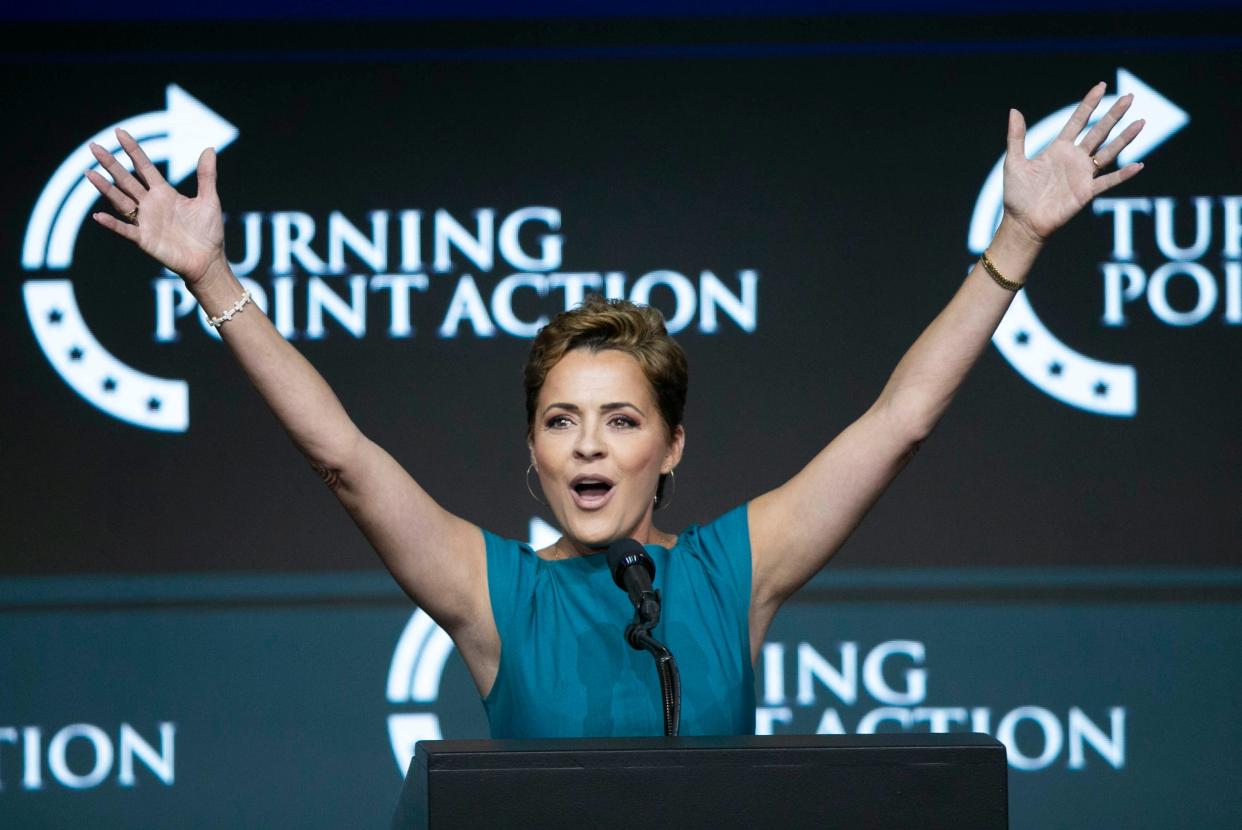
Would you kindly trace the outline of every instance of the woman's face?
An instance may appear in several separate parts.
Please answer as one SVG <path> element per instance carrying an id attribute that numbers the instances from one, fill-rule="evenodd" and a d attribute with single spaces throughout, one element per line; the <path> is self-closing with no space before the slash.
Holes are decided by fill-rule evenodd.
<path id="1" fill-rule="evenodd" d="M 600 546 L 628 536 L 645 543 L 649 538 L 654 495 L 660 474 L 669 472 L 680 460 L 685 434 L 679 425 L 670 440 L 650 385 L 636 359 L 620 350 L 571 350 L 550 370 L 540 391 L 530 443 L 532 458 L 547 502 L 566 537 L 579 545 Z"/>

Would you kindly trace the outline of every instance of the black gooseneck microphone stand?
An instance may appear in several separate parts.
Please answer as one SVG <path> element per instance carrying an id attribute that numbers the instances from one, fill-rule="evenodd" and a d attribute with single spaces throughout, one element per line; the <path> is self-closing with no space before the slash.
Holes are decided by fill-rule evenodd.
<path id="1" fill-rule="evenodd" d="M 680 684 L 679 673 L 674 657 L 669 649 L 650 635 L 650 630 L 658 621 L 658 613 L 655 621 L 641 620 L 641 612 L 636 609 L 635 620 L 625 629 L 625 640 L 636 650 L 647 650 L 654 658 L 662 692 L 664 712 L 664 735 L 669 736 L 677 736 L 679 732 L 680 714 Z"/>
<path id="2" fill-rule="evenodd" d="M 664 732 L 665 736 L 678 736 L 680 721 L 680 679 L 675 659 L 669 649 L 653 637 L 650 632 L 659 622 L 661 603 L 660 593 L 650 586 L 655 574 L 654 563 L 640 544 L 631 539 L 622 539 L 610 546 L 607 552 L 608 562 L 616 584 L 627 592 L 635 608 L 635 616 L 623 633 L 626 641 L 634 650 L 647 650 L 654 658 L 663 698 Z"/>

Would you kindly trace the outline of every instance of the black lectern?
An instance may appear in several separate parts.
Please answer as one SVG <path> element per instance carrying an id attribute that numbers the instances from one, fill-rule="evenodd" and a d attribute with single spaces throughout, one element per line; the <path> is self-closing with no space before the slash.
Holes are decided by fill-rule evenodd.
<path id="1" fill-rule="evenodd" d="M 511 741 L 419 741 L 392 825 L 395 830 L 495 830 L 499 828 L 573 829 L 592 828 L 777 828 L 883 828 L 887 830 L 991 830 L 1008 827 L 1006 755 L 1002 744 L 986 735 L 964 734 L 582 739 Z"/>

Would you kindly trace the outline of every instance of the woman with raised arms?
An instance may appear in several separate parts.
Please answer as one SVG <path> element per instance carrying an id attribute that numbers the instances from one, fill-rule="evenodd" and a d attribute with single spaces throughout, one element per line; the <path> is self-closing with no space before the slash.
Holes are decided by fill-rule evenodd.
<path id="1" fill-rule="evenodd" d="M 827 563 L 932 430 L 984 348 L 1049 236 L 1098 195 L 1137 174 L 1140 164 L 1104 172 L 1143 127 L 1139 120 L 1107 140 L 1132 101 L 1125 95 L 1076 142 L 1105 93 L 1103 82 L 1090 90 L 1055 140 L 1032 160 L 1025 157 L 1025 121 L 1015 109 L 1009 112 L 1002 220 L 988 249 L 948 304 L 903 356 L 875 403 L 787 482 L 714 520 L 675 535 L 657 528 L 652 519 L 684 450 L 685 358 L 654 309 L 595 298 L 556 317 L 536 336 L 525 372 L 528 447 L 533 472 L 563 535 L 544 551 L 500 538 L 441 508 L 391 456 L 359 431 L 321 376 L 250 301 L 225 258 L 214 149 L 205 149 L 198 162 L 198 195 L 188 199 L 172 189 L 130 135 L 117 131 L 137 175 L 96 144 L 91 150 L 112 181 L 92 170 L 87 175 L 117 214 L 95 213 L 94 219 L 181 276 L 292 440 L 350 514 L 403 590 L 451 636 L 483 697 L 494 737 L 612 736 L 661 734 L 661 697 L 648 657 L 627 647 L 620 634 L 633 609 L 613 585 L 601 548 L 627 536 L 644 545 L 654 561 L 665 610 L 654 634 L 676 654 L 682 677 L 681 734 L 750 734 L 754 723 L 753 665 L 771 621 L 781 605 Z"/>

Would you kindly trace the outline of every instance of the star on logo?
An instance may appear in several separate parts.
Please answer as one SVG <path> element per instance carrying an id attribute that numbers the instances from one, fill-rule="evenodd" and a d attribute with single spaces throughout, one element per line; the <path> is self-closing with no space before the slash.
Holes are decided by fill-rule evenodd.
<path id="1" fill-rule="evenodd" d="M 60 323 L 63 317 L 63 313 L 58 309 L 52 308 L 48 314 L 48 322 L 52 324 L 56 324 Z"/>
<path id="2" fill-rule="evenodd" d="M 1056 376 L 1060 376 L 1063 371 L 1063 366 L 1059 361 L 1055 361 L 1049 365 L 1048 370 L 1051 375 Z"/>
<path id="3" fill-rule="evenodd" d="M 153 412 L 159 410 L 161 405 L 161 401 L 157 398 L 153 397 L 148 400 L 147 405 L 148 409 Z"/>
<path id="4" fill-rule="evenodd" d="M 1028 344 L 1030 338 L 1028 332 L 1024 331 L 1018 331 L 1015 336 L 1015 342 L 1019 345 L 1024 345 Z"/>
<path id="5" fill-rule="evenodd" d="M 111 377 L 107 377 L 103 382 L 102 387 L 105 392 L 114 392 L 117 386 L 117 382 Z"/>
<path id="6" fill-rule="evenodd" d="M 83 356 L 84 352 L 81 348 L 75 345 L 69 352 L 69 356 L 71 360 L 76 361 L 80 360 Z"/>
<path id="7" fill-rule="evenodd" d="M 1094 389 L 1095 395 L 1103 397 L 1107 395 L 1109 387 L 1102 379 L 1095 384 Z"/>

